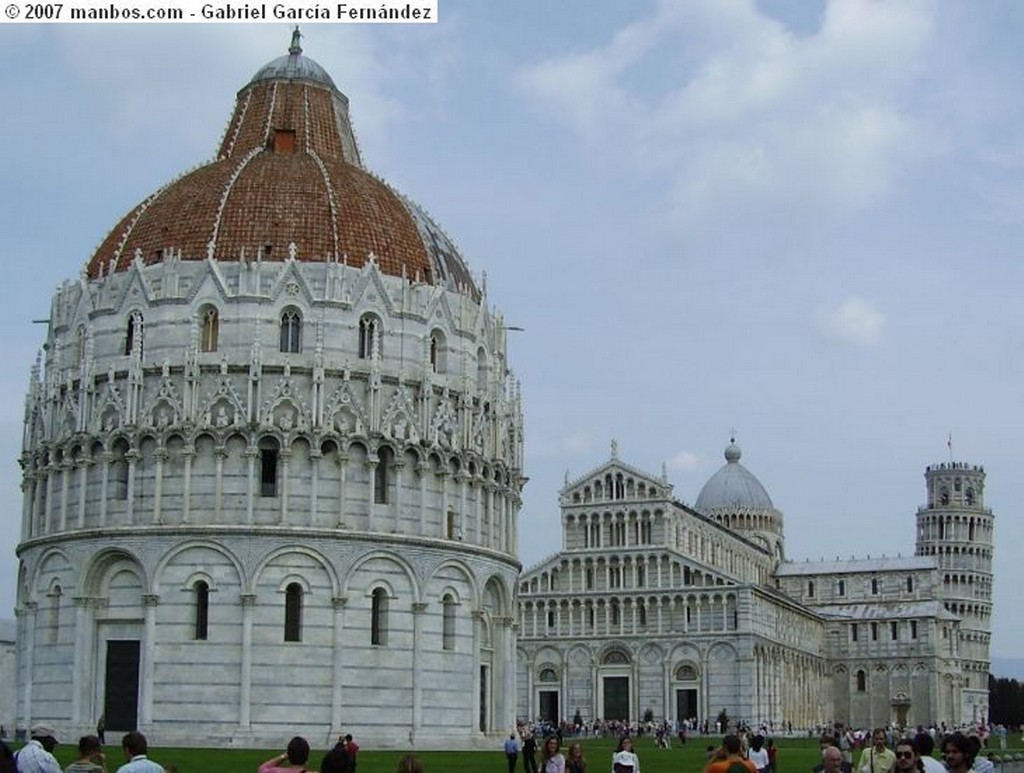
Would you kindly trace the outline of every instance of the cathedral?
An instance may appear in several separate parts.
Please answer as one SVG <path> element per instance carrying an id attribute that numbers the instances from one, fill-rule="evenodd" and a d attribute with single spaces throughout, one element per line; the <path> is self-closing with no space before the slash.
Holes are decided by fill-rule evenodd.
<path id="1" fill-rule="evenodd" d="M 350 122 L 348 100 L 321 66 L 303 54 L 297 29 L 288 53 L 260 68 L 240 90 L 215 158 L 153 192 L 117 222 L 75 279 L 61 284 L 52 299 L 44 356 L 33 368 L 27 395 L 22 456 L 23 488 L 17 593 L 17 723 L 22 729 L 43 721 L 67 738 L 93 731 L 102 716 L 109 732 L 140 728 L 159 744 L 266 746 L 298 734 L 323 747 L 344 730 L 371 744 L 463 744 L 505 733 L 514 721 L 514 593 L 519 571 L 516 524 L 523 480 L 521 395 L 506 357 L 506 325 L 444 231 L 420 206 L 366 170 Z"/>
<path id="2" fill-rule="evenodd" d="M 987 720 L 992 578 L 993 513 L 984 507 L 984 469 L 957 461 L 932 465 L 925 469 L 926 503 L 916 511 L 916 544 L 913 557 L 792 562 L 785 558 L 783 518 L 760 481 L 740 462 L 741 450 L 733 440 L 725 450 L 725 464 L 704 484 L 692 507 L 677 500 L 665 473 L 654 476 L 621 460 L 614 442 L 609 461 L 575 480 L 567 480 L 560 494 L 562 551 L 522 574 L 518 588 L 517 703 L 521 718 L 637 721 L 645 717 L 714 727 L 720 715 L 756 726 L 803 728 L 834 721 L 861 728 L 971 723 Z"/>

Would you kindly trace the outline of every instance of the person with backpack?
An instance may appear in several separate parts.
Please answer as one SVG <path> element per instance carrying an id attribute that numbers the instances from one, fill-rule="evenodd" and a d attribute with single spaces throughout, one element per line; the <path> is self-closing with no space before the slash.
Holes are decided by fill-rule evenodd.
<path id="1" fill-rule="evenodd" d="M 741 740 L 738 735 L 730 734 L 724 737 L 722 747 L 712 758 L 704 769 L 704 773 L 758 773 L 755 763 L 744 757 Z"/>

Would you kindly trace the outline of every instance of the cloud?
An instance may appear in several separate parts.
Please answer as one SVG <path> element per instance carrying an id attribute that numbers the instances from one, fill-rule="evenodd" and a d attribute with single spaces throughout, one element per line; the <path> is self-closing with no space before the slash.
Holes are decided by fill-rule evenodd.
<path id="1" fill-rule="evenodd" d="M 869 301 L 857 296 L 851 296 L 833 308 L 824 308 L 819 311 L 817 317 L 818 329 L 826 339 L 859 346 L 870 346 L 878 343 L 884 330 L 886 319 L 885 315 Z"/>
<path id="2" fill-rule="evenodd" d="M 666 465 L 668 469 L 689 472 L 696 471 L 702 466 L 703 458 L 700 454 L 691 451 L 681 450 L 667 460 Z"/>
<path id="3" fill-rule="evenodd" d="M 800 36 L 776 20 L 759 13 L 754 3 L 677 2 L 664 1 L 651 14 L 623 26 L 604 45 L 542 61 L 520 71 L 517 85 L 549 107 L 598 157 L 639 173 L 667 178 L 668 203 L 677 215 L 694 218 L 713 206 L 741 206 L 744 200 L 843 211 L 862 209 L 889 195 L 908 169 L 942 151 L 938 131 L 929 131 L 928 118 L 905 108 L 932 49 L 933 5 L 923 2 L 892 4 L 855 0 L 832 0 L 813 34 Z"/>

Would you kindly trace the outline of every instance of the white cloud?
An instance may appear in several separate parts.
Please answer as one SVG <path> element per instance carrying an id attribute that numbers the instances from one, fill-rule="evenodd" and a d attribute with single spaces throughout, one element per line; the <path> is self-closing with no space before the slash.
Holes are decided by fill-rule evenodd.
<path id="1" fill-rule="evenodd" d="M 651 175 L 667 175 L 674 214 L 692 219 L 717 205 L 735 206 L 744 199 L 842 211 L 870 206 L 887 195 L 908 169 L 939 151 L 940 145 L 924 116 L 905 109 L 931 51 L 933 5 L 925 2 L 890 4 L 858 0 L 834 0 L 828 4 L 817 32 L 800 37 L 775 20 L 759 13 L 753 3 L 708 2 L 662 3 L 656 11 L 621 28 L 604 46 L 551 59 L 522 70 L 518 85 L 553 108 L 593 152 Z M 665 49 L 693 51 L 683 64 Z"/>
<path id="2" fill-rule="evenodd" d="M 689 472 L 697 470 L 701 467 L 703 460 L 702 456 L 694 452 L 686 450 L 680 450 L 669 459 L 666 464 L 668 469 Z"/>
<path id="3" fill-rule="evenodd" d="M 818 311 L 817 322 L 819 331 L 829 340 L 860 346 L 870 346 L 878 343 L 885 328 L 886 316 L 869 301 L 857 296 L 851 296 L 833 308 L 824 308 Z"/>

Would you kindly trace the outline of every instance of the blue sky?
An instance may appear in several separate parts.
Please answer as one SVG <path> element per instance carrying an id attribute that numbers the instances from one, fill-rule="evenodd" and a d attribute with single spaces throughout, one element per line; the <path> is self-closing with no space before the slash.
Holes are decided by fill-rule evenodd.
<path id="1" fill-rule="evenodd" d="M 986 466 L 986 503 L 996 513 L 997 535 L 993 655 L 1024 658 L 1015 589 L 1024 585 L 1024 563 L 1015 559 L 1017 510 L 1024 498 L 1019 442 L 1023 377 L 1024 132 L 1020 74 L 1024 68 L 1024 5 L 1014 2 L 576 2 L 483 3 L 442 0 L 439 25 L 304 25 L 303 46 L 349 97 L 365 164 L 426 207 L 457 240 L 475 273 L 486 272 L 490 299 L 521 332 L 511 342 L 510 362 L 524 385 L 529 481 L 520 523 L 520 555 L 527 565 L 559 550 L 557 494 L 567 470 L 573 478 L 606 460 L 613 437 L 625 462 L 658 474 L 664 462 L 678 498 L 690 503 L 720 464 L 731 430 L 786 520 L 787 554 L 793 558 L 911 554 L 925 465 L 949 460 L 949 434 L 955 459 Z M 0 89 L 6 110 L 0 130 L 0 223 L 8 276 L 0 317 L 9 366 L 0 372 L 0 510 L 10 536 L 0 555 L 0 616 L 11 616 L 21 501 L 18 466 L 25 389 L 54 287 L 77 272 L 110 227 L 147 193 L 214 154 L 237 91 L 261 65 L 286 51 L 288 25 L 0 25 Z"/>

